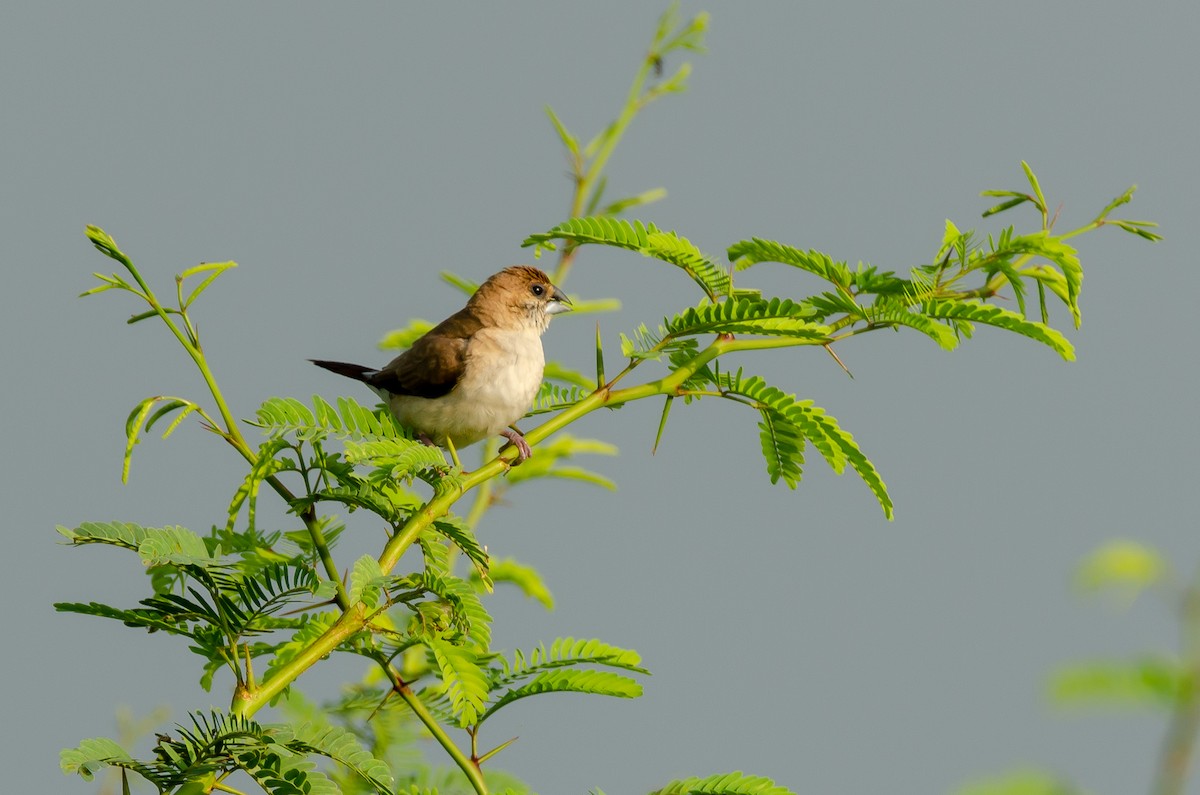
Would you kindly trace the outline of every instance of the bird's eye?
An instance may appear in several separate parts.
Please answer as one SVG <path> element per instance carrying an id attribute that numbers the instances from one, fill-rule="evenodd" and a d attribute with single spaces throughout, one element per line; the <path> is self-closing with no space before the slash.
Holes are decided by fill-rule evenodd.
<path id="1" fill-rule="evenodd" d="M 534 296 L 540 297 L 545 293 L 545 289 L 542 285 L 538 284 L 531 285 L 531 291 Z"/>

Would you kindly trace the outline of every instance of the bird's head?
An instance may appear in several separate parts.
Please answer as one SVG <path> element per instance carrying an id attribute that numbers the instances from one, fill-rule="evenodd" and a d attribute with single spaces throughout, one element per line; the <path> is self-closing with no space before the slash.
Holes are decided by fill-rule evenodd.
<path id="1" fill-rule="evenodd" d="M 506 327 L 523 328 L 533 327 L 540 333 L 545 331 L 552 315 L 571 310 L 570 301 L 562 291 L 551 283 L 550 279 L 542 270 L 529 266 L 511 266 L 487 279 L 474 294 L 468 304 L 478 314 L 487 316 L 492 322 Z"/>

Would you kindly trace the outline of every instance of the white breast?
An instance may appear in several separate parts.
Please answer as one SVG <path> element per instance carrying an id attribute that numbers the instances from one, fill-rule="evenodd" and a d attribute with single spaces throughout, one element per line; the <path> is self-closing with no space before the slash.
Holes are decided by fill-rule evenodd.
<path id="1" fill-rule="evenodd" d="M 497 434 L 521 418 L 531 407 L 543 378 L 544 354 L 539 334 L 534 330 L 504 330 L 486 329 L 475 333 L 468 348 L 464 374 L 454 389 L 445 396 L 429 399 L 407 396 L 393 396 L 389 406 L 401 423 L 431 437 L 436 444 L 443 445 L 448 436 L 458 448 Z"/>

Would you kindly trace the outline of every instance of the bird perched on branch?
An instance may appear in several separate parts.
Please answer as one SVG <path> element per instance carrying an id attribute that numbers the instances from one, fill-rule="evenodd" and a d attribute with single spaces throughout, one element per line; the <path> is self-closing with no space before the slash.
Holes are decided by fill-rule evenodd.
<path id="1" fill-rule="evenodd" d="M 465 307 L 424 334 L 409 349 L 382 368 L 315 359 L 310 361 L 323 368 L 364 383 L 383 399 L 400 424 L 412 429 L 423 442 L 447 447 L 458 464 L 456 449 L 493 435 L 503 435 L 517 448 L 519 462 L 531 457 L 530 447 L 515 424 L 530 409 L 542 381 L 545 361 L 541 338 L 553 315 L 571 310 L 569 300 L 540 269 L 513 265 L 488 278 L 471 297 Z"/>

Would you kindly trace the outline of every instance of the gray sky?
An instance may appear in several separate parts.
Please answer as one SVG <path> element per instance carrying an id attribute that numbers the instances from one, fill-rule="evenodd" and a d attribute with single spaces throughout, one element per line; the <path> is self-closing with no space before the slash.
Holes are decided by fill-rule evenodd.
<path id="1" fill-rule="evenodd" d="M 715 253 L 752 234 L 903 272 L 937 250 L 945 218 L 984 230 L 982 188 L 1020 188 L 1025 158 L 1072 229 L 1135 181 L 1141 187 L 1126 217 L 1157 219 L 1168 239 L 1155 247 L 1112 229 L 1077 239 L 1086 274 L 1077 363 L 1066 364 L 1044 346 L 986 329 L 953 354 L 914 334 L 872 334 L 841 346 L 852 381 L 818 351 L 744 359 L 746 368 L 821 404 L 851 430 L 888 480 L 898 513 L 890 525 L 854 476 L 834 477 L 814 454 L 798 492 L 767 482 L 752 414 L 724 405 L 679 406 L 658 455 L 650 456 L 658 405 L 593 415 L 572 431 L 619 443 L 623 454 L 594 464 L 621 485 L 616 495 L 572 484 L 530 486 L 491 515 L 481 533 L 491 551 L 538 566 L 559 601 L 553 614 L 505 593 L 492 600 L 496 647 L 510 649 L 572 633 L 638 649 L 654 673 L 640 701 L 563 695 L 509 708 L 493 740 L 522 737 L 499 761 L 543 793 L 644 793 L 678 776 L 745 769 L 800 791 L 944 793 L 968 780 L 1031 764 L 1057 770 L 1099 793 L 1142 792 L 1148 785 L 1163 721 L 1145 713 L 1057 713 L 1043 699 L 1044 674 L 1070 659 L 1171 650 L 1175 632 L 1169 607 L 1151 597 L 1120 613 L 1073 596 L 1068 579 L 1077 560 L 1109 537 L 1135 537 L 1163 549 L 1186 576 L 1200 551 L 1193 514 L 1198 270 L 1189 254 L 1198 180 L 1196 75 L 1200 11 L 1177 4 L 956 2 L 893 5 L 688 2 L 683 11 L 711 10 L 710 54 L 696 58 L 691 92 L 665 100 L 639 118 L 612 162 L 609 184 L 618 195 L 664 185 L 668 200 L 637 213 Z M 444 268 L 475 279 L 530 256 L 519 241 L 564 219 L 569 188 L 544 102 L 585 139 L 615 114 L 663 3 L 619 2 L 600 5 L 26 4 L 8 9 L 0 34 L 3 237 L 9 276 L 2 294 L 8 550 L 4 743 L 10 791 L 89 791 L 57 773 L 58 748 L 114 731 L 113 708 L 227 706 L 227 692 L 203 693 L 184 644 L 51 610 L 51 601 L 97 600 L 132 605 L 147 586 L 131 555 L 56 546 L 53 525 L 104 519 L 208 529 L 243 475 L 231 453 L 194 427 L 139 447 L 128 487 L 119 483 L 124 417 L 136 401 L 156 393 L 202 396 L 202 384 L 162 328 L 122 323 L 138 307 L 116 293 L 79 301 L 93 271 L 113 269 L 82 237 L 85 222 L 104 226 L 164 292 L 175 272 L 201 261 L 239 261 L 197 308 L 206 349 L 238 417 L 270 395 L 370 397 L 306 364 L 307 356 L 382 362 L 375 341 L 414 315 L 437 320 L 461 302 L 436 276 Z M 631 254 L 584 249 L 567 288 L 588 297 L 619 296 L 625 310 L 601 319 L 606 339 L 694 303 L 698 295 L 676 271 Z M 587 370 L 595 318 L 562 318 L 545 338 L 548 356 Z M 814 286 L 782 268 L 759 266 L 744 282 L 798 298 Z M 357 661 L 336 661 L 301 682 L 322 694 L 361 671 Z M 362 525 L 340 559 L 377 546 L 377 529 Z"/>

